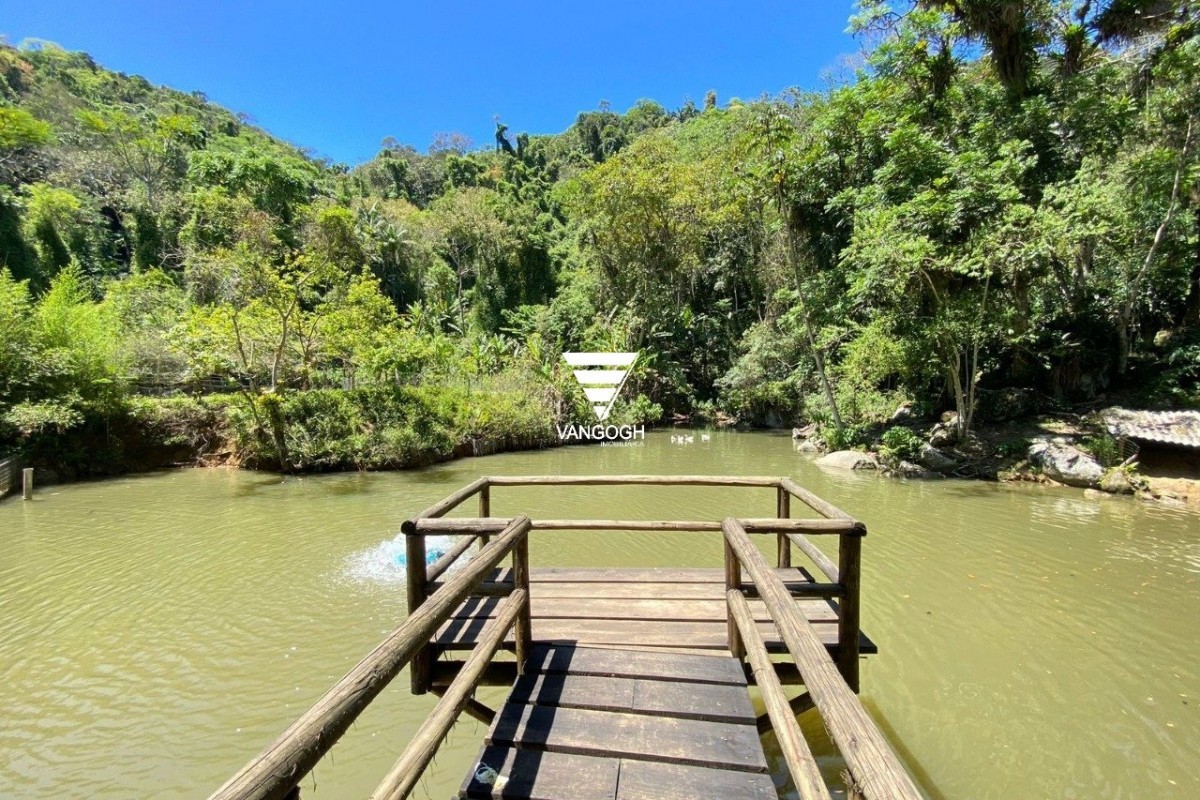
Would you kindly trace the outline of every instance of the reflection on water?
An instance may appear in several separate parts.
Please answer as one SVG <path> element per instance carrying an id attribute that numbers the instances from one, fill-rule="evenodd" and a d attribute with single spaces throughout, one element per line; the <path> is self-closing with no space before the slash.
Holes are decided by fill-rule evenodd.
<path id="1" fill-rule="evenodd" d="M 651 433 L 641 448 L 576 447 L 467 460 L 417 472 L 286 477 L 224 470 L 188 470 L 42 490 L 33 502 L 0 502 L 0 796 L 22 798 L 203 797 L 261 748 L 405 617 L 399 523 L 480 474 L 688 473 L 788 475 L 864 520 L 871 529 L 864 546 L 863 625 L 882 650 L 863 667 L 863 700 L 934 798 L 1200 798 L 1200 521 L 1194 516 L 1125 499 L 1092 499 L 1075 490 L 956 481 L 906 482 L 815 468 L 783 435 L 718 433 L 689 445 L 670 444 L 669 433 Z M 492 512 L 550 517 L 709 518 L 773 515 L 773 493 L 750 489 L 562 487 L 561 491 L 514 487 L 493 490 Z M 384 774 L 437 699 L 409 696 L 403 675 L 362 718 L 304 788 L 308 798 L 364 797 Z M 604 533 L 534 532 L 530 552 L 535 565 L 720 565 L 720 539 L 710 533 Z M 477 749 L 484 727 L 464 718 L 416 795 L 443 799 L 454 794 Z M 822 768 L 833 778 L 841 765 L 827 743 L 816 749 Z M 822 741 L 822 723 L 811 714 L 802 719 L 807 733 Z M 503 695 L 493 688 L 479 698 L 494 707 Z"/>

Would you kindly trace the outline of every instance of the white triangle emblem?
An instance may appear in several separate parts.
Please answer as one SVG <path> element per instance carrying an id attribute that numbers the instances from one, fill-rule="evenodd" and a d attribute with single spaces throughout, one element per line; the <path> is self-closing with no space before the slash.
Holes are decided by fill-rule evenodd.
<path id="1" fill-rule="evenodd" d="M 563 354 L 564 360 L 573 368 L 573 374 L 581 386 L 599 421 L 604 422 L 611 412 L 613 404 L 621 389 L 639 353 L 568 352 Z"/>

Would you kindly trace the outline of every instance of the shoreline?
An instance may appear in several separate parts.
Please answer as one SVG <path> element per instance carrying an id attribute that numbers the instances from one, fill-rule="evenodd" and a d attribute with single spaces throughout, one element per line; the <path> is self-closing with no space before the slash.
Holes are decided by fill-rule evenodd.
<path id="1" fill-rule="evenodd" d="M 1013 484 L 1030 483 L 1080 490 L 1081 496 L 1101 500 L 1122 496 L 1172 508 L 1200 513 L 1200 478 L 1136 473 L 1143 483 L 1132 492 L 1105 491 L 1098 487 L 1073 485 L 1053 479 L 1031 464 L 1027 458 L 1001 455 L 995 443 L 1027 440 L 1029 444 L 1048 433 L 1040 427 L 1045 419 L 1031 419 L 978 427 L 975 432 L 977 440 L 988 442 L 987 452 L 974 460 L 959 462 L 964 471 L 947 474 L 925 469 L 922 474 L 905 474 L 881 462 L 877 449 L 856 449 L 848 452 L 859 453 L 874 463 L 871 467 L 847 468 L 862 472 L 875 472 L 879 477 L 901 480 L 951 479 Z M 403 465 L 379 467 L 307 468 L 286 471 L 264 465 L 250 465 L 223 439 L 218 447 L 200 448 L 185 459 L 141 461 L 114 472 L 65 477 L 46 466 L 36 465 L 38 486 L 56 486 L 185 468 L 245 470 L 283 476 L 367 472 L 404 472 L 460 460 L 513 452 L 528 452 L 570 446 L 594 445 L 599 443 L 584 441 L 563 441 L 553 437 L 509 435 L 496 437 L 475 437 L 456 444 L 448 454 L 428 450 L 416 455 Z M 781 438 L 787 435 L 786 428 L 721 426 L 685 426 L 667 424 L 650 429 L 663 433 L 675 430 L 712 431 L 773 434 Z M 792 437 L 792 448 L 797 456 L 808 456 L 811 462 L 831 454 L 808 448 Z M 19 483 L 6 494 L 0 493 L 0 501 L 20 494 Z M 1080 431 L 1076 430 L 1068 435 L 1077 438 Z"/>

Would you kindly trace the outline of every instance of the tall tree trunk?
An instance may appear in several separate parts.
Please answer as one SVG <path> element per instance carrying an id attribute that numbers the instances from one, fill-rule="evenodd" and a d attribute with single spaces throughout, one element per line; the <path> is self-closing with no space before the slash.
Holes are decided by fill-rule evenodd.
<path id="1" fill-rule="evenodd" d="M 807 340 L 824 394 L 829 405 L 835 429 L 840 433 L 844 427 L 833 387 L 826 368 L 824 354 L 817 344 L 815 329 L 803 286 L 803 280 L 794 232 L 785 199 L 781 193 L 778 199 L 779 208 L 784 226 L 787 256 L 794 280 Z"/>
<path id="2" fill-rule="evenodd" d="M 1192 142 L 1195 118 L 1190 116 L 1174 177 L 1167 211 L 1155 234 L 1141 267 L 1128 282 L 1127 294 L 1118 311 L 1117 329 L 1118 339 L 1117 368 L 1118 375 L 1122 377 L 1126 375 L 1132 343 L 1134 323 L 1137 309 L 1137 303 L 1141 285 L 1148 276 L 1156 251 L 1165 237 L 1178 207 L 1181 184 Z"/>
<path id="3" fill-rule="evenodd" d="M 1192 188 L 1191 199 L 1193 210 L 1195 246 L 1193 256 L 1193 262 L 1182 322 L 1186 326 L 1200 326 L 1200 181 Z"/>

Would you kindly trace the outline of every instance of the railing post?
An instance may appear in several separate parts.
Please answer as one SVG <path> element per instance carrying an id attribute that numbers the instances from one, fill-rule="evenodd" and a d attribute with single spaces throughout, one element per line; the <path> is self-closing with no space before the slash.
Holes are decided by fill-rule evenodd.
<path id="1" fill-rule="evenodd" d="M 525 665 L 532 647 L 532 634 L 530 590 L 529 538 L 527 530 L 513 548 L 513 576 L 514 590 L 524 590 L 524 600 L 514 626 L 515 653 L 518 675 L 525 675 Z"/>
<path id="2" fill-rule="evenodd" d="M 838 667 L 850 688 L 857 693 L 859 688 L 860 602 L 861 553 L 862 539 L 866 532 L 865 526 L 860 526 L 839 536 L 839 581 L 843 588 L 843 594 L 839 600 Z"/>
<path id="3" fill-rule="evenodd" d="M 724 557 L 726 592 L 733 591 L 741 592 L 741 566 L 737 555 L 728 541 L 723 536 L 724 544 Z M 740 660 L 744 659 L 746 652 L 732 609 L 727 599 L 727 639 L 728 647 L 732 655 Z"/>
<path id="4" fill-rule="evenodd" d="M 490 485 L 486 484 L 479 490 L 478 515 L 481 518 L 487 518 L 491 516 L 490 503 Z M 479 541 L 481 547 L 487 545 L 490 540 L 490 535 L 485 533 L 480 536 Z"/>
<path id="5" fill-rule="evenodd" d="M 781 532 L 777 536 L 778 557 L 777 562 L 778 567 L 792 567 L 791 552 L 791 542 L 787 535 Z M 790 519 L 790 494 L 780 485 L 777 489 L 777 519 Z"/>
<path id="6" fill-rule="evenodd" d="M 427 585 L 426 540 L 424 535 L 414 531 L 406 534 L 407 596 L 409 617 L 425 602 L 427 595 Z M 432 653 L 429 646 L 426 642 L 411 661 L 410 668 L 411 692 L 416 695 L 424 694 L 429 690 L 432 667 Z"/>

